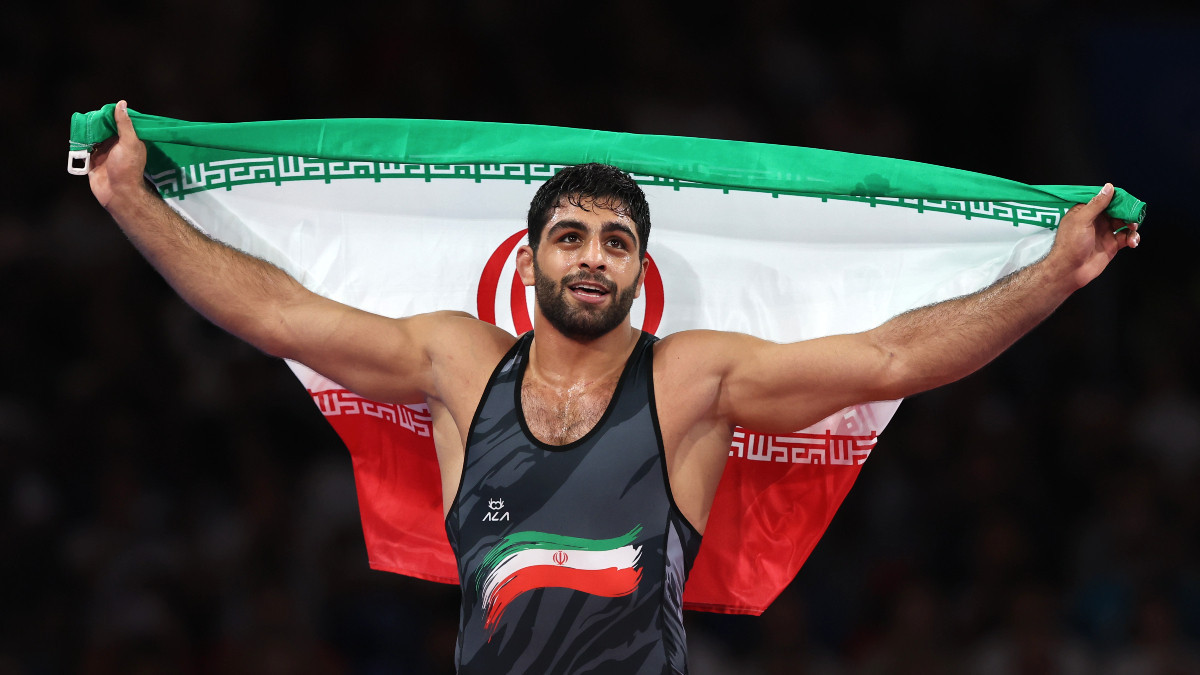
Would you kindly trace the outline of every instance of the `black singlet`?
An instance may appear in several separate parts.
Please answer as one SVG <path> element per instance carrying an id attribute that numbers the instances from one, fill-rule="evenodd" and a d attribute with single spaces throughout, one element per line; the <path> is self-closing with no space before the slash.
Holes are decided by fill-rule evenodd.
<path id="1" fill-rule="evenodd" d="M 456 662 L 459 673 L 665 674 L 686 673 L 686 644 L 682 621 L 682 589 L 700 544 L 700 535 L 682 516 L 671 497 L 654 399 L 652 372 L 653 335 L 643 334 L 628 361 L 608 407 L 596 426 L 579 440 L 563 446 L 547 446 L 530 434 L 521 410 L 521 384 L 533 334 L 527 332 L 502 359 L 485 390 L 468 435 L 460 487 L 447 517 L 447 534 L 457 559 L 462 595 Z"/>

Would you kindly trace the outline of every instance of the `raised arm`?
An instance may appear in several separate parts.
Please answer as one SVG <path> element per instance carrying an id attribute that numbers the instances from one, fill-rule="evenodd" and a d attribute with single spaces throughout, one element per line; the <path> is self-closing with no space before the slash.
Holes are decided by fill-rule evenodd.
<path id="1" fill-rule="evenodd" d="M 492 329 L 463 313 L 437 313 L 405 319 L 390 319 L 342 305 L 310 292 L 276 266 L 215 241 L 188 224 L 151 190 L 142 179 L 147 155 L 122 100 L 115 111 L 119 138 L 94 153 L 89 179 L 94 194 L 141 253 L 158 270 L 183 299 L 217 325 L 269 354 L 297 360 L 356 392 L 371 399 L 398 402 L 416 402 L 438 393 L 431 351 Z"/>
<path id="2" fill-rule="evenodd" d="M 979 369 L 1044 320 L 1070 295 L 1099 275 L 1122 247 L 1136 247 L 1140 241 L 1136 223 L 1126 224 L 1104 213 L 1113 197 L 1113 185 L 1107 184 L 1088 203 L 1074 206 L 1061 221 L 1052 250 L 1040 261 L 1003 278 L 979 292 L 905 313 L 867 333 L 888 364 L 884 392 L 885 398 L 899 398 L 953 382 Z"/>
<path id="3" fill-rule="evenodd" d="M 1090 202 L 1073 207 L 1061 221 L 1053 248 L 1046 257 L 976 293 L 906 312 L 869 331 L 782 345 L 743 335 L 703 333 L 682 337 L 680 353 L 709 364 L 708 390 L 712 397 L 708 415 L 728 423 L 766 431 L 784 432 L 806 427 L 847 406 L 870 401 L 901 398 L 960 379 L 986 364 L 1044 319 L 1072 293 L 1099 275 L 1121 248 L 1138 246 L 1140 238 L 1136 225 L 1114 220 L 1103 213 L 1112 199 L 1113 187 L 1107 184 Z"/>

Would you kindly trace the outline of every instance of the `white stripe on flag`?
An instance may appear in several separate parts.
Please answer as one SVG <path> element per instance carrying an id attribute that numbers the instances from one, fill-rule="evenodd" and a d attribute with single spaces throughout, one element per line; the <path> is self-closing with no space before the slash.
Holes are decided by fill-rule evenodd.
<path id="1" fill-rule="evenodd" d="M 489 598 L 496 587 L 511 575 L 525 568 L 544 565 L 580 570 L 596 570 L 632 568 L 640 561 L 641 546 L 626 545 L 615 549 L 597 551 L 546 549 L 535 548 L 520 551 L 506 558 L 489 573 L 485 581 L 482 597 Z M 563 556 L 556 560 L 555 555 Z"/>

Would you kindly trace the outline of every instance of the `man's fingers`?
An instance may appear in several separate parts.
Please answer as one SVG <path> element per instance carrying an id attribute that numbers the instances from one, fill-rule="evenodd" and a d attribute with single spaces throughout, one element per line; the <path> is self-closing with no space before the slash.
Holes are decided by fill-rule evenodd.
<path id="1" fill-rule="evenodd" d="M 1122 221 L 1113 220 L 1112 225 L 1112 233 L 1117 239 L 1119 247 L 1125 247 L 1136 248 L 1140 242 L 1140 234 L 1137 232 L 1138 224 L 1135 222 L 1126 223 Z"/>
<path id="2" fill-rule="evenodd" d="M 127 110 L 127 103 L 124 99 L 117 103 L 116 109 L 114 114 L 118 130 L 118 134 L 122 140 L 128 137 L 134 141 L 138 140 L 137 135 L 135 131 L 130 117 Z"/>
<path id="3" fill-rule="evenodd" d="M 1086 212 L 1090 218 L 1094 218 L 1104 212 L 1111 202 L 1115 191 L 1112 183 L 1105 183 L 1099 192 L 1081 209 Z"/>
<path id="4" fill-rule="evenodd" d="M 1074 214 L 1079 218 L 1089 221 L 1095 221 L 1097 217 L 1101 215 L 1111 202 L 1114 193 L 1114 189 L 1111 183 L 1106 183 L 1097 194 L 1086 203 L 1076 205 L 1069 210 L 1069 214 Z"/>
<path id="5" fill-rule="evenodd" d="M 1126 245 L 1131 248 L 1136 248 L 1140 242 L 1140 234 L 1138 231 L 1138 225 L 1135 221 L 1130 223 L 1128 223 L 1126 231 L 1124 232 Z"/>

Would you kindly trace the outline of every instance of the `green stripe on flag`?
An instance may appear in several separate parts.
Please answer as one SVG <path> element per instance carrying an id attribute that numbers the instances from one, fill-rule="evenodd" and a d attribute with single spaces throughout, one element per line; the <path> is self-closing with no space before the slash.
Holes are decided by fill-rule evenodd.
<path id="1" fill-rule="evenodd" d="M 610 132 L 534 125 L 430 120 L 380 119 L 295 120 L 236 123 L 196 123 L 129 111 L 140 137 L 152 146 L 148 170 L 152 174 L 207 162 L 258 157 L 302 157 L 326 160 L 401 163 L 427 165 L 570 165 L 596 161 L 615 165 L 632 173 L 731 189 L 786 194 L 945 201 L 978 201 L 1065 206 L 1088 201 L 1100 187 L 1048 185 L 1034 186 L 979 173 L 902 160 L 815 149 L 747 142 Z M 90 113 L 76 113 L 72 119 L 71 142 L 92 145 L 115 134 L 112 103 Z M 1142 222 L 1146 205 L 1119 187 L 1108 213 L 1121 220 Z"/>

